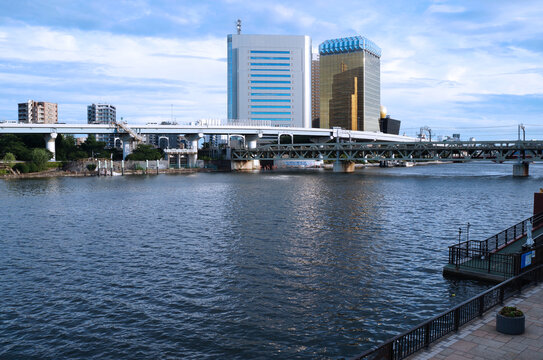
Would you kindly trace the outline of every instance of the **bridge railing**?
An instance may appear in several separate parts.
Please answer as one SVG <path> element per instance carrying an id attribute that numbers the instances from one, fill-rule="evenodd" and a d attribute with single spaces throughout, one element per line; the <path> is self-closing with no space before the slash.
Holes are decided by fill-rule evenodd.
<path id="1" fill-rule="evenodd" d="M 458 331 L 461 326 L 478 317 L 482 317 L 485 313 L 520 291 L 531 283 L 543 280 L 543 265 L 539 265 L 517 276 L 505 281 L 486 291 L 472 298 L 401 334 L 387 341 L 378 347 L 369 350 L 353 359 L 360 360 L 396 360 L 403 359 L 424 348 L 428 348 L 431 343 L 452 332 Z"/>

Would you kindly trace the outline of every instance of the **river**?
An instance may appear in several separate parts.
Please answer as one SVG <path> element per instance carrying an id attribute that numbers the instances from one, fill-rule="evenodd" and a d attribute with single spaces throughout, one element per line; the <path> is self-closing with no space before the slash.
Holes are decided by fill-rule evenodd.
<path id="1" fill-rule="evenodd" d="M 485 283 L 443 279 L 442 268 L 448 260 L 448 246 L 458 241 L 458 227 L 462 227 L 464 240 L 468 220 L 471 224 L 470 239 L 483 239 L 531 215 L 533 196 L 543 185 L 543 166 L 531 165 L 531 178 L 512 178 L 512 164 L 472 163 L 387 169 L 367 168 L 348 175 L 323 171 L 243 173 L 198 173 L 178 175 L 0 180 L 0 359 L 38 358 L 43 359 L 81 358 L 92 359 L 220 358 L 339 358 L 353 356 L 489 287 Z"/>

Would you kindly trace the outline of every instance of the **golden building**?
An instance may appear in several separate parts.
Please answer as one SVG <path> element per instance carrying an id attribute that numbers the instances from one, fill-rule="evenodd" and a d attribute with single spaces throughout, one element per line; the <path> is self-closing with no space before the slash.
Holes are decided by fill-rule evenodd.
<path id="1" fill-rule="evenodd" d="M 320 61 L 320 128 L 326 128 L 339 127 L 350 130 L 369 131 L 380 131 L 379 123 L 380 115 L 380 61 L 381 51 L 379 47 L 369 40 L 360 36 L 328 40 L 319 45 Z"/>

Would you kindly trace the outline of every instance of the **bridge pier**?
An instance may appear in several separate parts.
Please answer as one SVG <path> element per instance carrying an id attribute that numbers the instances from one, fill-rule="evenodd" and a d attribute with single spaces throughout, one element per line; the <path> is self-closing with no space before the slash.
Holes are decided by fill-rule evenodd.
<path id="1" fill-rule="evenodd" d="M 336 160 L 333 165 L 333 172 L 337 172 L 348 173 L 354 172 L 355 168 L 355 163 L 353 162 Z"/>
<path id="2" fill-rule="evenodd" d="M 188 156 L 188 166 L 191 167 L 196 167 L 196 165 L 198 157 L 198 142 L 204 135 L 203 133 L 199 133 L 197 134 L 186 134 L 185 137 L 190 143 L 190 145 L 191 149 L 196 150 L 194 153 L 190 153 L 186 156 Z"/>
<path id="3" fill-rule="evenodd" d="M 528 177 L 529 175 L 529 163 L 527 162 L 520 162 L 513 165 L 513 177 Z"/>
<path id="4" fill-rule="evenodd" d="M 55 141 L 57 137 L 57 133 L 52 133 L 48 134 L 45 134 L 44 138 L 45 140 L 46 145 L 46 149 L 49 151 L 53 154 L 52 161 L 56 161 L 56 152 Z"/>
<path id="5" fill-rule="evenodd" d="M 258 139 L 262 137 L 262 134 L 260 133 L 256 135 L 247 135 L 246 134 L 245 139 L 248 149 L 256 149 L 257 147 L 257 143 Z"/>
<path id="6" fill-rule="evenodd" d="M 234 171 L 248 171 L 259 170 L 261 169 L 259 160 L 234 161 L 232 160 L 230 161 L 231 165 L 231 170 Z"/>
<path id="7" fill-rule="evenodd" d="M 125 160 L 127 156 L 131 154 L 133 150 L 134 146 L 134 142 L 132 137 L 126 136 L 121 139 L 122 143 L 123 156 L 123 160 Z"/>

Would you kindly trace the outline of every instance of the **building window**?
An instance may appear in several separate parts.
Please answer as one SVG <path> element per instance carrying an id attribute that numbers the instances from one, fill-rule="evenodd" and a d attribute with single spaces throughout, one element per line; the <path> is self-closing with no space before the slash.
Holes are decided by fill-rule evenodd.
<path id="1" fill-rule="evenodd" d="M 268 80 L 252 80 L 249 82 L 254 83 L 275 83 L 290 84 L 291 82 L 292 81 Z"/>
<path id="2" fill-rule="evenodd" d="M 255 54 L 290 54 L 290 51 L 281 51 L 263 50 L 251 50 L 250 53 Z"/>

